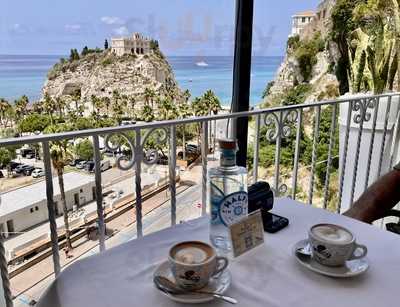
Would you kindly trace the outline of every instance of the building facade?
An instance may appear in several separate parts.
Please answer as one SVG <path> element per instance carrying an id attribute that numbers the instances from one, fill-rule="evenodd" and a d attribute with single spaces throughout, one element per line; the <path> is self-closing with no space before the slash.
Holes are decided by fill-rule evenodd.
<path id="1" fill-rule="evenodd" d="M 5 233 L 6 238 L 14 233 L 22 232 L 41 223 L 48 221 L 48 216 L 46 190 L 46 182 L 42 181 L 37 183 L 8 192 L 2 194 L 2 205 L 0 208 L 0 232 Z M 64 183 L 66 202 L 68 210 L 72 210 L 74 206 L 78 207 L 94 200 L 95 196 L 95 184 L 94 177 L 75 172 L 64 174 Z M 58 180 L 55 176 L 53 182 L 55 211 L 57 216 L 61 216 L 63 212 L 59 187 Z"/>
<path id="2" fill-rule="evenodd" d="M 134 33 L 131 37 L 125 38 L 124 37 L 120 38 L 111 38 L 111 48 L 112 52 L 116 54 L 117 56 L 121 56 L 127 54 L 143 55 L 151 53 L 150 43 L 150 39 L 145 37 L 138 33 Z"/>
<path id="3" fill-rule="evenodd" d="M 289 36 L 293 36 L 300 35 L 305 27 L 313 21 L 316 16 L 316 14 L 312 11 L 304 11 L 306 12 L 301 12 L 296 14 L 292 16 L 292 28 L 291 35 Z"/>

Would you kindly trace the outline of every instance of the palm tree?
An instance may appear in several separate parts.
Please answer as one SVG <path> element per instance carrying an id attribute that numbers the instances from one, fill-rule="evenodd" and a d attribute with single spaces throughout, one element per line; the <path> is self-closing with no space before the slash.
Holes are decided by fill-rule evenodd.
<path id="1" fill-rule="evenodd" d="M 27 112 L 27 108 L 29 101 L 28 97 L 24 95 L 22 97 L 15 101 L 15 110 L 18 117 L 18 119 L 22 119 Z"/>
<path id="2" fill-rule="evenodd" d="M 155 117 L 153 109 L 148 105 L 144 105 L 141 112 L 141 119 L 147 122 L 149 122 L 153 121 Z"/>
<path id="3" fill-rule="evenodd" d="M 1 124 L 4 128 L 8 127 L 6 125 L 8 121 L 7 116 L 7 110 L 12 107 L 11 106 L 10 103 L 6 100 L 2 98 L 0 98 L 0 120 Z"/>
<path id="4" fill-rule="evenodd" d="M 132 119 L 136 119 L 135 109 L 136 99 L 134 96 L 130 96 L 128 100 L 129 101 L 129 105 L 130 111 L 129 109 L 128 115 L 129 113 Z"/>
<path id="5" fill-rule="evenodd" d="M 212 90 L 208 90 L 203 96 L 204 101 L 205 99 L 205 104 L 207 107 L 208 113 L 211 114 L 211 113 L 216 115 L 221 109 L 221 104 L 218 98 Z"/>
<path id="6" fill-rule="evenodd" d="M 50 116 L 51 123 L 53 126 L 54 122 L 54 113 L 56 109 L 56 104 L 52 97 L 46 93 L 44 96 L 44 99 L 42 104 L 43 110 L 44 112 Z"/>
<path id="7" fill-rule="evenodd" d="M 56 97 L 54 101 L 55 102 L 55 106 L 58 110 L 60 119 L 63 118 L 64 112 L 64 110 L 66 106 L 66 101 L 61 97 Z"/>
<path id="8" fill-rule="evenodd" d="M 32 105 L 33 112 L 38 113 L 44 112 L 43 111 L 43 102 L 41 99 L 40 101 L 34 102 Z"/>
<path id="9" fill-rule="evenodd" d="M 93 108 L 93 114 L 95 118 L 99 118 L 101 114 L 101 112 L 104 107 L 104 99 L 98 97 L 94 95 L 91 95 L 91 101 Z"/>
<path id="10" fill-rule="evenodd" d="M 74 101 L 75 105 L 75 109 L 78 114 L 79 110 L 79 105 L 81 98 L 81 91 L 82 90 L 78 89 L 76 90 L 75 90 L 72 96 L 72 100 Z"/>
<path id="11" fill-rule="evenodd" d="M 188 117 L 192 115 L 192 111 L 189 104 L 186 102 L 187 103 L 182 103 L 178 105 L 178 109 L 179 117 L 183 119 Z M 186 160 L 186 142 L 185 125 L 182 125 L 182 137 L 183 155 L 183 160 Z"/>
<path id="12" fill-rule="evenodd" d="M 151 102 L 152 109 L 154 106 L 154 99 L 156 95 L 154 90 L 149 88 L 145 88 L 143 96 L 144 96 L 145 101 L 147 105 L 150 105 Z"/>
<path id="13" fill-rule="evenodd" d="M 109 97 L 103 97 L 102 100 L 102 102 L 106 109 L 106 113 L 108 116 L 109 112 L 109 109 L 111 105 L 111 101 Z"/>
<path id="14" fill-rule="evenodd" d="M 52 142 L 50 152 L 53 167 L 57 173 L 63 211 L 65 229 L 65 233 L 67 249 L 70 250 L 72 249 L 68 216 L 68 210 L 66 202 L 64 180 L 63 176 L 65 167 L 70 161 L 72 157 L 70 146 L 68 140 L 61 140 Z M 52 125 L 46 128 L 45 133 L 58 133 L 72 130 L 70 125 L 66 124 L 59 124 L 55 125 Z"/>

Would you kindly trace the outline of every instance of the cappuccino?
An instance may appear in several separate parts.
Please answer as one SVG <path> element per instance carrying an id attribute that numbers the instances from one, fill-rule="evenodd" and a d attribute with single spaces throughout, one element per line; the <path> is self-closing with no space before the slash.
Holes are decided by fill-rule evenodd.
<path id="1" fill-rule="evenodd" d="M 186 264 L 200 264 L 206 262 L 213 254 L 213 250 L 207 245 L 195 242 L 185 243 L 176 245 L 171 251 L 171 255 L 174 260 L 181 263 Z"/>
<path id="2" fill-rule="evenodd" d="M 336 225 L 326 224 L 321 224 L 323 225 L 318 225 L 312 228 L 312 232 L 316 238 L 329 243 L 340 244 L 347 244 L 353 241 L 353 235 L 342 227 Z"/>
<path id="3" fill-rule="evenodd" d="M 169 252 L 169 261 L 172 273 L 178 286 L 185 289 L 194 290 L 200 289 L 206 286 L 211 278 L 218 275 L 225 270 L 228 265 L 228 259 L 223 257 L 218 257 L 214 249 L 209 244 L 198 241 L 188 241 L 179 243 L 172 247 Z"/>

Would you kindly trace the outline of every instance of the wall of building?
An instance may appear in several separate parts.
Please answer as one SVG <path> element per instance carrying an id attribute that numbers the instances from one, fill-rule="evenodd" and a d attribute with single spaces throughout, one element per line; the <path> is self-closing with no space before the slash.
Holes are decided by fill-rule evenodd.
<path id="1" fill-rule="evenodd" d="M 132 37 L 126 38 L 111 38 L 111 49 L 117 56 L 121 56 L 125 54 L 131 54 L 142 55 L 150 53 L 150 41 L 137 34 Z"/>
<path id="2" fill-rule="evenodd" d="M 14 212 L 0 218 L 0 228 L 2 224 L 3 232 L 8 232 L 10 231 L 7 226 L 7 221 L 12 220 L 14 228 L 14 232 L 21 232 L 42 223 L 48 221 L 47 200 L 43 200 L 34 204 L 29 207 Z M 94 200 L 93 189 L 96 183 L 92 182 L 72 190 L 66 191 L 66 201 L 68 210 L 72 210 L 74 205 L 76 205 L 74 195 L 77 194 L 79 202 L 78 207 Z M 63 212 L 61 200 L 61 195 L 56 195 L 54 198 L 57 208 L 58 216 L 61 216 Z"/>

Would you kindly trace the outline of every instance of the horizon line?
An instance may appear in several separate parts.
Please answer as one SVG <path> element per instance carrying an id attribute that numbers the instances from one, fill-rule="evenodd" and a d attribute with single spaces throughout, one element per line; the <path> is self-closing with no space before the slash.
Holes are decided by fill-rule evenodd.
<path id="1" fill-rule="evenodd" d="M 42 53 L 38 54 L 33 54 L 25 53 L 27 54 L 17 53 L 13 54 L 9 53 L 0 53 L 0 56 L 54 56 L 67 58 L 69 57 L 68 55 L 56 54 L 46 54 Z M 201 55 L 203 56 L 195 55 L 164 55 L 167 57 L 195 57 L 199 58 L 204 57 L 234 57 L 234 55 Z M 284 55 L 252 55 L 252 57 L 284 57 Z"/>

